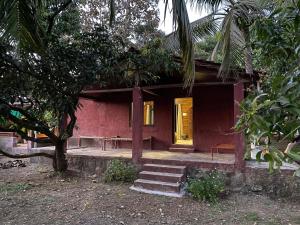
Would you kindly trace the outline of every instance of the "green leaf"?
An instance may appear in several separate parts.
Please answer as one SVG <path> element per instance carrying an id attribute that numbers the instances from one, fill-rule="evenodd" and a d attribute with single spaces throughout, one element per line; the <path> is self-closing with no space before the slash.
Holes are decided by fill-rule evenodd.
<path id="1" fill-rule="evenodd" d="M 262 160 L 261 159 L 262 151 L 259 151 L 256 155 L 256 161 L 261 162 Z"/>
<path id="2" fill-rule="evenodd" d="M 269 162 L 273 161 L 273 158 L 271 154 L 269 153 L 265 153 L 267 154 L 264 154 L 263 158 L 267 161 Z"/>
<path id="3" fill-rule="evenodd" d="M 282 96 L 278 99 L 278 102 L 283 106 L 289 105 L 290 103 L 290 102 L 286 97 Z"/>
<path id="4" fill-rule="evenodd" d="M 299 27 L 300 19 L 300 15 L 296 15 L 295 20 L 294 18 L 294 23 L 295 31 L 298 31 Z"/>

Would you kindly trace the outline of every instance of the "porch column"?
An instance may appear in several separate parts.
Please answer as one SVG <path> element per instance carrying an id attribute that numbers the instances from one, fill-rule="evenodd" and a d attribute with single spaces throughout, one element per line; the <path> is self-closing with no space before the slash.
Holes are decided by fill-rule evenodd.
<path id="1" fill-rule="evenodd" d="M 235 154 L 235 168 L 236 170 L 241 172 L 244 170 L 245 166 L 244 153 L 245 147 L 244 136 L 243 132 L 235 132 L 234 134 Z M 234 99 L 234 124 L 236 124 L 238 120 L 241 113 L 240 107 L 239 105 L 242 101 L 244 98 L 244 84 L 243 82 L 239 82 L 233 85 Z"/>
<path id="2" fill-rule="evenodd" d="M 142 92 L 140 88 L 141 87 L 135 87 L 133 88 L 132 97 L 133 102 L 132 113 L 132 157 L 133 163 L 137 164 L 141 158 L 142 157 L 143 143 L 143 99 Z"/>

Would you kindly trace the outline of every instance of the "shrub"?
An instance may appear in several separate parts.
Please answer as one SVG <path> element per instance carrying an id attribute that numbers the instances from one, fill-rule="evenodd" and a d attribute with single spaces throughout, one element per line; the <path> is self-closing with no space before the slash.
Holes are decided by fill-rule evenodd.
<path id="1" fill-rule="evenodd" d="M 113 159 L 115 160 L 110 161 L 106 170 L 104 174 L 104 181 L 107 182 L 133 182 L 137 176 L 137 170 L 133 165 L 117 159 Z"/>
<path id="2" fill-rule="evenodd" d="M 214 170 L 205 174 L 202 178 L 194 179 L 189 179 L 188 181 L 187 190 L 191 195 L 194 199 L 198 200 L 207 201 L 215 203 L 218 199 L 221 193 L 223 193 L 225 189 L 225 180 L 223 174 L 215 170 Z"/>

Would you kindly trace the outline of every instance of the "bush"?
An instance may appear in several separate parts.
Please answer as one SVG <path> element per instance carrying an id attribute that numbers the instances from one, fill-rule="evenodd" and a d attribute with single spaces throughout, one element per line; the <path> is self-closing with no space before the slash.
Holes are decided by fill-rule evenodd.
<path id="1" fill-rule="evenodd" d="M 187 190 L 191 195 L 194 199 L 198 200 L 207 201 L 215 203 L 218 199 L 221 193 L 223 193 L 225 189 L 225 180 L 223 174 L 215 170 L 205 174 L 202 178 L 194 179 L 189 179 L 188 182 Z"/>
<path id="2" fill-rule="evenodd" d="M 107 182 L 132 182 L 136 179 L 137 175 L 137 170 L 132 164 L 126 163 L 120 160 L 116 159 L 110 161 L 108 166 L 104 174 L 104 181 Z"/>

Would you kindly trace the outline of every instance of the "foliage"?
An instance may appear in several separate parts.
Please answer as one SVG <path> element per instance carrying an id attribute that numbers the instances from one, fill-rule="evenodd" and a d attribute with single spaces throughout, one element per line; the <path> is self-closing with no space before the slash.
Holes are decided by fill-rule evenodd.
<path id="1" fill-rule="evenodd" d="M 191 29 L 189 18 L 185 1 L 179 0 L 171 0 L 173 16 L 173 28 L 177 28 L 178 32 L 176 34 L 176 39 L 178 40 L 180 47 L 182 53 L 183 69 L 185 76 L 185 86 L 193 84 L 195 76 L 194 54 L 194 50 L 192 34 L 192 27 Z M 165 4 L 165 17 L 168 8 L 169 0 L 164 0 Z"/>
<path id="2" fill-rule="evenodd" d="M 270 170 L 280 167 L 283 162 L 300 162 L 300 154 L 297 145 L 299 141 L 300 127 L 300 106 L 299 102 L 300 96 L 300 69 L 299 65 L 300 51 L 300 28 L 299 24 L 300 1 L 295 2 L 289 1 L 272 7 L 268 16 L 256 21 L 256 28 L 253 33 L 253 46 L 255 49 L 256 65 L 267 73 L 262 76 L 261 87 L 251 93 L 242 104 L 241 107 L 243 113 L 236 127 L 241 130 L 244 130 L 250 142 L 263 147 L 262 151 L 258 153 L 257 160 L 262 153 L 266 161 L 269 161 Z M 294 143 L 289 145 L 287 146 L 287 142 Z"/>
<path id="3" fill-rule="evenodd" d="M 262 17 L 264 14 L 264 5 L 258 0 L 240 0 L 236 1 L 226 0 L 214 0 L 210 1 L 202 0 L 197 1 L 190 1 L 194 7 L 207 10 L 209 14 L 206 16 L 190 24 L 188 24 L 187 12 L 185 10 L 185 5 L 176 4 L 175 7 L 180 9 L 180 14 L 173 16 L 173 20 L 179 23 L 177 27 L 178 31 L 171 35 L 169 35 L 169 42 L 174 42 L 178 39 L 179 45 L 182 49 L 183 59 L 186 63 L 185 65 L 193 63 L 193 54 L 189 52 L 188 48 L 192 49 L 190 43 L 199 41 L 209 35 L 217 35 L 217 42 L 213 50 L 211 59 L 217 61 L 218 54 L 222 56 L 221 65 L 219 71 L 219 76 L 225 79 L 232 75 L 236 68 L 241 66 L 245 67 L 246 73 L 253 74 L 252 55 L 252 50 L 250 44 L 250 35 L 249 33 L 256 19 Z M 185 71 L 188 71 L 186 81 L 186 83 L 192 84 L 194 79 L 185 66 Z M 174 2 L 178 2 L 173 0 L 173 11 L 174 9 Z"/>
<path id="4" fill-rule="evenodd" d="M 57 118 L 55 126 L 58 126 L 58 122 L 62 120 L 64 112 L 72 118 L 76 110 L 80 93 L 85 86 L 101 81 L 101 86 L 110 83 L 109 75 L 113 74 L 111 67 L 115 62 L 115 58 L 118 53 L 120 45 L 113 38 L 109 36 L 106 30 L 102 28 L 98 28 L 92 33 L 83 33 L 74 37 L 72 42 L 68 39 L 61 39 L 53 38 L 46 52 L 41 55 L 33 54 L 30 52 L 22 52 L 22 56 L 15 56 L 15 54 L 7 52 L 7 47 L 3 45 L 1 53 L 2 62 L 0 84 L 1 90 L 1 115 L 16 123 L 10 129 L 19 129 L 17 121 L 6 109 L 13 108 L 8 104 L 20 101 L 29 105 L 23 108 L 28 113 L 37 120 L 46 128 L 47 124 L 45 114 L 51 113 L 51 116 Z M 31 120 L 18 107 L 16 110 L 26 117 L 26 121 Z M 60 136 L 71 136 L 71 129 L 66 133 Z M 37 130 L 43 133 L 46 130 Z M 18 74 L 17 78 L 14 74 Z M 13 48 L 13 46 L 8 47 Z"/>
<path id="5" fill-rule="evenodd" d="M 161 39 L 157 38 L 149 42 L 138 50 L 134 48 L 130 48 L 124 55 L 123 59 L 119 63 L 126 67 L 125 72 L 123 78 L 127 85 L 134 85 L 148 84 L 157 82 L 160 78 L 168 76 L 172 76 L 172 74 L 178 71 L 179 65 L 175 62 L 172 56 L 171 52 L 162 47 L 162 43 Z"/>
<path id="6" fill-rule="evenodd" d="M 82 0 L 80 5 L 82 28 L 87 31 L 93 30 L 94 26 L 98 23 L 107 26 L 111 23 L 111 11 L 113 10 L 114 20 L 110 28 L 112 33 L 118 34 L 122 39 L 126 45 L 130 46 L 141 47 L 148 42 L 162 35 L 158 30 L 159 20 L 157 7 L 158 3 L 158 0 L 134 0 L 130 1 L 124 0 L 115 0 L 113 4 L 113 9 L 111 7 L 106 1 Z"/>
<path id="7" fill-rule="evenodd" d="M 44 141 L 27 135 L 24 129 L 37 131 L 48 136 L 52 143 L 56 146 L 55 155 L 43 154 L 45 156 L 54 159 L 54 169 L 62 171 L 67 168 L 64 152 L 64 144 L 68 137 L 72 136 L 76 120 L 75 113 L 79 106 L 78 102 L 82 89 L 88 85 L 106 86 L 115 81 L 115 77 L 120 75 L 117 64 L 120 54 L 124 49 L 119 39 L 112 36 L 105 27 L 96 27 L 90 32 L 81 32 L 78 25 L 79 19 L 76 7 L 68 8 L 68 6 L 74 6 L 70 0 L 62 1 L 11 1 L 1 0 L 0 9 L 0 27 L 6 32 L 0 32 L 0 116 L 9 122 L 9 126 L 0 126 L 1 131 L 17 132 L 25 139 L 37 142 Z M 18 112 L 21 117 L 10 114 L 11 110 Z M 53 127 L 58 127 L 58 133 L 54 132 Z"/>
<path id="8" fill-rule="evenodd" d="M 224 192 L 225 186 L 224 175 L 219 172 L 215 170 L 213 170 L 204 175 L 202 178 L 194 179 L 193 178 L 188 180 L 188 183 L 187 190 L 191 195 L 194 199 L 198 200 L 207 201 L 215 203 L 218 199 L 220 194 Z"/>
<path id="9" fill-rule="evenodd" d="M 215 47 L 217 43 L 217 37 L 215 36 L 208 36 L 204 38 L 200 41 L 196 43 L 195 44 L 195 58 L 199 58 L 205 60 L 212 60 L 211 57 Z M 214 61 L 220 63 L 222 59 L 221 54 L 217 54 L 217 55 Z"/>
<path id="10" fill-rule="evenodd" d="M 110 161 L 106 170 L 104 174 L 104 181 L 107 182 L 132 182 L 136 179 L 137 175 L 137 169 L 132 165 L 123 161 L 116 159 Z"/>

